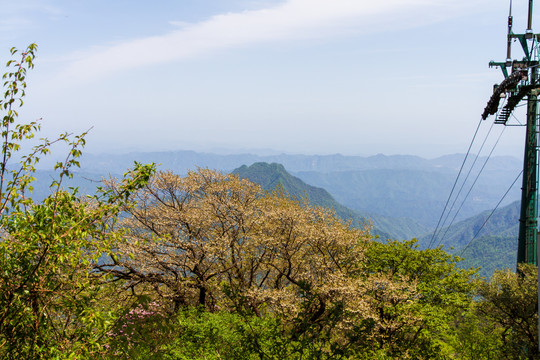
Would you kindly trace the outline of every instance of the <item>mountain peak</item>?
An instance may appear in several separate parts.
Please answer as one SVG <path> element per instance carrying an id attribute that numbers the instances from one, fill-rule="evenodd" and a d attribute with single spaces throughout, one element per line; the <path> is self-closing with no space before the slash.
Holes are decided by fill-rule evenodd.
<path id="1" fill-rule="evenodd" d="M 288 173 L 283 165 L 276 163 L 272 163 L 257 162 L 249 166 L 244 165 L 231 172 L 242 178 L 245 178 L 260 185 L 264 190 L 272 190 L 279 186 L 292 198 L 298 199 L 305 198 L 312 206 L 319 206 L 335 210 L 337 216 L 346 221 L 352 220 L 353 226 L 363 227 L 366 222 L 372 223 L 374 227 L 372 231 L 373 235 L 378 235 L 382 238 L 400 238 L 405 239 L 425 233 L 427 229 L 418 224 L 409 220 L 404 221 L 403 219 L 389 218 L 380 215 L 370 214 L 364 212 L 360 213 L 350 209 L 337 202 L 329 192 L 322 188 L 309 185 L 300 179 Z"/>

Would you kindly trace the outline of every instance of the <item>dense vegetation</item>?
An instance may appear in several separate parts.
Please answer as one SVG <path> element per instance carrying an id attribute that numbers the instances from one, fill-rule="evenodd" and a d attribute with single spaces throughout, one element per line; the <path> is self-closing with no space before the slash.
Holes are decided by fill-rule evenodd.
<path id="1" fill-rule="evenodd" d="M 166 171 L 156 173 L 152 165 L 137 165 L 121 179 L 110 180 L 92 196 L 80 197 L 75 189 L 64 189 L 62 182 L 78 164 L 85 136 L 62 135 L 56 140 L 42 140 L 25 157 L 16 156 L 24 142 L 32 140 L 40 124 L 17 122 L 17 108 L 22 105 L 27 69 L 32 68 L 36 48 L 34 44 L 22 53 L 12 50 L 20 59 L 8 63 L 2 107 L 2 159 L 0 170 L 0 358 L 11 359 L 438 359 L 538 359 L 536 268 L 528 266 L 521 267 L 521 277 L 509 271 L 497 271 L 489 282 L 476 277 L 474 269 L 464 270 L 456 266 L 460 259 L 439 249 L 418 250 L 415 240 L 374 242 L 368 228 L 355 228 L 341 221 L 332 211 L 291 199 L 278 191 L 270 192 L 245 179 L 202 168 L 183 177 Z M 66 159 L 55 166 L 58 172 L 49 195 L 39 202 L 29 198 L 36 164 L 58 140 L 70 145 Z"/>

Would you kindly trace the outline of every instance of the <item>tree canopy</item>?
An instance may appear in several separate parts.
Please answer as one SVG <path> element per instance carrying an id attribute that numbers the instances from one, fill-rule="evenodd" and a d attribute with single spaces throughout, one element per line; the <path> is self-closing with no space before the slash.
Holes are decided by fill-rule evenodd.
<path id="1" fill-rule="evenodd" d="M 475 269 L 463 270 L 456 266 L 462 260 L 439 249 L 418 250 L 417 241 L 382 241 L 373 237 L 369 228 L 356 228 L 340 220 L 333 211 L 289 198 L 283 191 L 265 191 L 253 182 L 209 169 L 199 169 L 181 177 L 169 171 L 156 172 L 154 166 L 135 163 L 122 179 L 109 179 L 91 196 L 81 196 L 76 189 L 62 185 L 78 165 L 86 135 L 61 134 L 57 139 L 34 141 L 41 123 L 20 121 L 17 114 L 25 96 L 27 71 L 33 67 L 37 47 L 31 44 L 23 53 L 13 48 L 4 81 L 4 98 L 0 100 L 2 155 L 0 161 L 0 357 L 7 359 L 423 359 L 538 359 L 538 308 L 536 267 L 522 266 L 519 273 L 497 270 L 490 281 L 478 277 Z M 54 166 L 58 176 L 51 182 L 50 194 L 41 201 L 31 199 L 36 164 L 59 142 L 69 145 L 65 159 Z"/>

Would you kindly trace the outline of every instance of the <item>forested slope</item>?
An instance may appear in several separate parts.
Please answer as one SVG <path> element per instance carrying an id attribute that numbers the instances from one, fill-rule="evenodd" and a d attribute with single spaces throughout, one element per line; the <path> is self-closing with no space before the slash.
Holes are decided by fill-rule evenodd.
<path id="1" fill-rule="evenodd" d="M 501 269 L 506 268 L 515 269 L 517 257 L 517 243 L 519 224 L 520 201 L 516 201 L 511 204 L 494 211 L 487 211 L 447 227 L 440 229 L 435 237 L 431 234 L 419 238 L 421 246 L 426 247 L 429 243 L 433 247 L 441 245 L 448 251 L 464 258 L 460 265 L 466 268 L 472 266 L 481 268 L 480 274 L 489 278 L 495 269 Z"/>
<path id="2" fill-rule="evenodd" d="M 419 224 L 411 219 L 403 219 L 391 218 L 366 212 L 354 211 L 338 203 L 325 189 L 309 185 L 286 171 L 283 165 L 275 163 L 270 164 L 266 163 L 256 163 L 249 166 L 245 165 L 233 171 L 233 173 L 243 178 L 246 178 L 261 185 L 265 190 L 271 190 L 280 187 L 288 194 L 292 197 L 300 200 L 305 198 L 310 204 L 324 207 L 334 209 L 339 217 L 346 221 L 352 220 L 352 226 L 362 227 L 366 222 L 374 226 L 373 233 L 383 239 L 411 239 L 427 232 L 428 228 Z"/>

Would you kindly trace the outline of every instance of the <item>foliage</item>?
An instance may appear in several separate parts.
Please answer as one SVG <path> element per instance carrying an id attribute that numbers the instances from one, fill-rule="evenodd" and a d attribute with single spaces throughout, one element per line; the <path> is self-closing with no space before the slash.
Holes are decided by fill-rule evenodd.
<path id="1" fill-rule="evenodd" d="M 146 342 L 133 343 L 131 347 L 119 347 L 115 344 L 111 344 L 109 355 L 115 358 L 138 359 L 173 359 L 177 360 L 216 359 L 244 360 L 267 359 L 332 359 L 347 358 L 336 354 L 323 354 L 319 350 L 320 343 L 312 343 L 305 341 L 290 339 L 290 335 L 284 331 L 280 319 L 271 316 L 259 317 L 252 315 L 246 316 L 234 312 L 224 311 L 211 312 L 195 307 L 189 307 L 180 310 L 163 323 L 167 325 L 159 328 L 153 328 L 151 332 L 142 325 L 138 330 L 141 334 L 160 338 L 159 347 L 153 347 L 153 340 L 147 338 Z"/>
<path id="2" fill-rule="evenodd" d="M 127 308 L 106 334 L 107 341 L 105 345 L 104 358 L 149 359 L 161 359 L 166 352 L 162 349 L 164 344 L 174 340 L 178 334 L 172 334 L 177 328 L 173 326 L 170 318 L 162 309 L 159 303 L 153 301 L 148 303 L 148 299 L 139 299 L 140 301 Z"/>
<path id="3" fill-rule="evenodd" d="M 509 359 L 501 353 L 502 344 L 501 329 L 495 324 L 479 314 L 477 311 L 477 303 L 473 301 L 467 311 L 455 317 L 451 324 L 454 330 L 452 336 L 445 337 L 445 340 L 453 349 L 455 359 L 478 360 L 483 359 L 490 360 L 501 359 Z"/>
<path id="4" fill-rule="evenodd" d="M 500 330 L 501 346 L 501 358 L 524 359 L 539 359 L 538 336 L 538 270 L 536 266 L 520 263 L 517 274 L 509 270 L 495 271 L 490 282 L 484 282 L 480 284 L 478 292 L 482 298 L 478 305 L 478 311 L 480 318 L 491 323 Z"/>
<path id="5" fill-rule="evenodd" d="M 265 193 L 259 186 L 233 176 L 202 169 L 183 178 L 168 172 L 159 173 L 147 186 L 136 194 L 137 206 L 124 209 L 133 216 L 122 223 L 131 231 L 127 241 L 119 245 L 120 252 L 133 255 L 114 258 L 108 263 L 100 264 L 101 269 L 126 280 L 136 293 L 151 287 L 162 297 L 172 301 L 174 311 L 185 305 L 200 305 L 210 309 L 218 307 L 260 313 L 271 310 L 290 317 L 297 312 L 301 293 L 307 288 L 317 287 L 318 291 L 329 292 L 332 285 L 328 281 L 332 275 L 338 283 L 354 262 L 362 258 L 362 245 L 368 239 L 365 232 L 353 229 L 342 223 L 331 213 L 320 208 L 307 207 L 278 193 Z"/>
<path id="6" fill-rule="evenodd" d="M 382 243 L 370 241 L 367 233 L 349 227 L 336 218 L 333 213 L 292 200 L 279 192 L 266 192 L 247 180 L 205 169 L 200 169 L 183 177 L 161 171 L 142 189 L 135 194 L 136 205 L 124 209 L 132 215 L 122 223 L 129 231 L 129 238 L 119 245 L 120 252 L 131 256 L 116 257 L 100 265 L 100 269 L 122 279 L 135 295 L 155 296 L 170 303 L 169 312 L 175 313 L 188 306 L 201 306 L 208 311 L 227 310 L 247 317 L 276 318 L 280 320 L 282 339 L 288 349 L 320 358 L 366 354 L 406 358 L 446 356 L 453 351 L 444 341 L 453 332 L 452 319 L 467 311 L 473 297 L 473 270 L 462 270 L 455 266 L 459 259 L 439 249 L 418 251 L 416 241 Z M 255 349 L 262 348 L 258 338 L 253 338 Z"/>
<path id="7" fill-rule="evenodd" d="M 520 264 L 518 274 L 509 270 L 499 270 L 495 271 L 490 281 L 482 280 L 477 282 L 476 287 L 477 298 L 470 306 L 469 311 L 455 318 L 455 336 L 446 340 L 455 350 L 455 357 L 461 359 L 538 359 L 538 318 L 537 267 L 532 265 Z"/>
<path id="8" fill-rule="evenodd" d="M 369 332 L 364 329 L 356 335 L 358 343 L 394 358 L 434 358 L 447 356 L 453 351 L 445 343 L 445 339 L 453 330 L 450 325 L 453 318 L 466 311 L 472 299 L 473 293 L 473 285 L 471 281 L 474 275 L 473 269 L 466 271 L 455 267 L 459 259 L 448 254 L 439 249 L 418 250 L 415 239 L 407 242 L 389 241 L 385 243 L 371 242 L 366 252 L 366 261 L 362 270 L 371 278 L 369 290 L 371 312 L 373 316 L 369 318 Z"/>
<path id="9" fill-rule="evenodd" d="M 25 142 L 31 140 L 40 128 L 39 122 L 17 123 L 18 109 L 23 103 L 26 85 L 26 71 L 32 68 L 37 47 L 33 44 L 20 54 L 20 60 L 11 60 L 6 64 L 10 70 L 4 76 L 4 99 L 0 103 L 4 115 L 1 122 L 2 148 L 2 160 L 0 164 L 0 318 L 0 357 L 9 359 L 67 357 L 76 354 L 90 354 L 100 350 L 99 341 L 112 318 L 111 309 L 105 309 L 99 301 L 106 294 L 111 294 L 110 287 L 90 270 L 102 252 L 109 251 L 111 244 L 119 234 L 108 230 L 115 221 L 120 205 L 126 201 L 128 195 L 146 181 L 152 172 L 152 167 L 139 165 L 124 179 L 119 192 L 115 193 L 104 191 L 90 198 L 85 199 L 78 197 L 76 189 L 64 190 L 61 185 L 63 179 L 70 176 L 71 168 L 78 165 L 78 159 L 85 142 L 85 134 L 73 137 L 68 134 L 63 134 L 53 141 L 42 139 L 28 155 L 20 156 L 19 153 Z M 51 194 L 38 204 L 30 197 L 35 166 L 43 155 L 47 155 L 55 142 L 66 142 L 70 149 L 64 161 L 57 163 L 58 176 L 50 186 Z M 17 49 L 11 49 L 12 56 L 18 55 Z"/>

